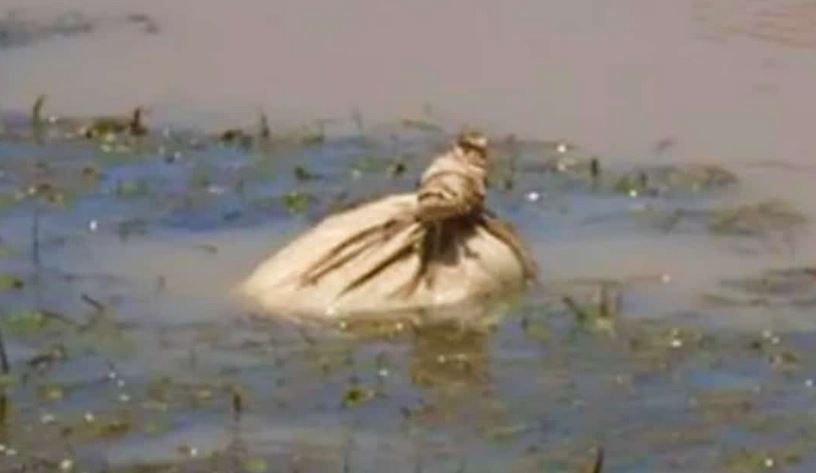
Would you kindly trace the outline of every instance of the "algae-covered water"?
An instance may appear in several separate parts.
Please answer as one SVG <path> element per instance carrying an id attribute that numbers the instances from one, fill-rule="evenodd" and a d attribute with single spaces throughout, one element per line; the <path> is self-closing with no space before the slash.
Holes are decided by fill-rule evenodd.
<path id="1" fill-rule="evenodd" d="M 247 2 L 241 7 L 213 2 L 18 2 L 0 8 L 0 171 L 0 471 L 149 472 L 706 472 L 813 471 L 816 466 L 816 263 L 812 107 L 809 97 L 814 43 L 809 2 L 624 1 L 615 9 L 600 1 L 524 2 L 504 7 L 485 2 L 391 6 L 360 0 L 338 9 L 285 1 Z M 497 307 L 452 315 L 482 323 L 415 327 L 398 322 L 310 327 L 255 312 L 233 299 L 232 289 L 259 261 L 320 218 L 357 201 L 413 188 L 421 170 L 464 124 L 478 126 L 492 137 L 489 207 L 518 228 L 541 266 L 541 281 L 525 295 Z M 145 105 L 145 122 L 134 122 L 130 108 Z"/>
<path id="2" fill-rule="evenodd" d="M 747 166 L 728 169 L 711 164 L 651 165 L 635 162 L 613 164 L 568 143 L 494 136 L 491 207 L 520 227 L 542 266 L 542 280 L 527 296 L 495 310 L 493 324 L 413 327 L 397 322 L 372 325 L 304 326 L 254 313 L 232 300 L 231 289 L 266 254 L 325 214 L 354 201 L 413 186 L 429 157 L 452 137 L 431 123 L 403 122 L 335 135 L 300 129 L 265 137 L 263 129 L 213 134 L 168 128 L 140 136 L 103 130 L 104 123 L 61 119 L 9 127 L 2 140 L 2 332 L 8 358 L 0 460 L 8 471 L 61 468 L 79 471 L 572 471 L 591 471 L 602 447 L 607 471 L 752 471 L 772 465 L 806 472 L 812 465 L 813 342 L 816 271 L 794 256 L 807 251 L 808 216 L 788 201 L 763 195 L 762 178 L 804 179 L 800 170 Z"/>

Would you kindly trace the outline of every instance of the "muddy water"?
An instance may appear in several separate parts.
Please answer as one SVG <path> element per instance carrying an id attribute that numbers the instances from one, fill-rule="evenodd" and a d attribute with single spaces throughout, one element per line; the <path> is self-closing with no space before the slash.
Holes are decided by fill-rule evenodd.
<path id="1" fill-rule="evenodd" d="M 240 7 L 198 2 L 4 1 L 1 8 L 14 11 L 0 40 L 0 99 L 7 129 L 0 142 L 0 313 L 11 372 L 5 376 L 0 458 L 4 471 L 383 471 L 592 471 L 597 445 L 606 451 L 603 471 L 812 471 L 816 277 L 811 222 L 814 218 L 810 85 L 815 66 L 809 2 L 590 2 L 416 2 L 399 6 L 356 0 L 337 7 L 299 2 L 244 2 Z M 486 333 L 457 327 L 414 330 L 394 325 L 327 330 L 258 317 L 231 299 L 230 288 L 261 258 L 341 203 L 411 188 L 430 154 L 448 139 L 438 131 L 393 122 L 408 116 L 455 129 L 466 122 L 480 125 L 497 137 L 490 206 L 519 227 L 542 265 L 542 284 L 512 306 L 500 308 L 498 324 Z M 25 115 L 35 96 L 47 92 L 46 114 L 88 116 L 146 104 L 155 133 L 143 139 L 65 137 L 76 125 L 45 126 L 36 140 Z M 277 136 L 272 143 L 227 144 L 208 132 L 243 125 L 252 135 L 260 108 L 267 112 Z M 506 132 L 579 144 L 501 141 Z M 593 183 L 586 166 L 593 155 L 601 162 L 602 176 Z M 314 139 L 321 117 L 330 117 L 323 142 Z M 725 170 L 690 168 L 683 162 L 702 162 Z"/>
<path id="2" fill-rule="evenodd" d="M 1 101 L 5 107 L 26 108 L 37 94 L 50 93 L 55 107 L 68 113 L 114 112 L 142 103 L 154 108 L 155 118 L 177 118 L 185 110 L 197 112 L 194 119 L 220 121 L 254 115 L 260 106 L 282 124 L 319 118 L 347 119 L 356 109 L 371 121 L 422 114 L 425 108 L 452 124 L 474 123 L 533 136 L 569 138 L 611 156 L 645 156 L 659 140 L 673 140 L 676 158 L 737 160 L 780 159 L 807 162 L 815 147 L 808 129 L 816 117 L 811 102 L 811 78 L 816 72 L 812 5 L 794 1 L 626 0 L 613 5 L 597 0 L 497 3 L 486 1 L 414 2 L 397 6 L 371 0 L 355 0 L 334 6 L 311 2 L 249 0 L 239 7 L 218 2 L 182 1 L 37 1 L 5 0 L 2 6 L 24 20 L 52 23 L 68 10 L 81 13 L 92 28 L 86 33 L 35 39 L 0 53 Z M 155 29 L 124 18 L 135 13 L 153 20 Z"/>

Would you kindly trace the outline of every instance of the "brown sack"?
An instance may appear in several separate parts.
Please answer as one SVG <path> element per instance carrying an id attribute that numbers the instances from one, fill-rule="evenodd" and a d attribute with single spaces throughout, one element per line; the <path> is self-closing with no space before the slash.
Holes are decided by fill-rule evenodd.
<path id="1" fill-rule="evenodd" d="M 534 278 L 535 268 L 527 252 L 511 227 L 492 216 L 483 207 L 486 171 L 486 141 L 480 134 L 462 135 L 451 151 L 437 157 L 425 173 L 417 193 L 389 196 L 331 216 L 263 262 L 240 288 L 241 292 L 261 308 L 277 315 L 331 319 L 344 316 L 451 306 L 512 291 Z"/>

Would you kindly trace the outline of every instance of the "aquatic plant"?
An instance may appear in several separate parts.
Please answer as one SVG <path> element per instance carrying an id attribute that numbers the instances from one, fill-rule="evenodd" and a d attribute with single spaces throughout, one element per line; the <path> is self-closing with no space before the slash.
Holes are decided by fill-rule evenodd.
<path id="1" fill-rule="evenodd" d="M 686 164 L 682 165 L 672 165 L 639 167 L 618 178 L 612 188 L 617 192 L 632 196 L 645 195 L 663 195 L 681 193 L 690 193 L 711 192 L 735 185 L 738 181 L 736 176 L 729 171 L 719 166 L 703 164 Z"/>
<path id="2" fill-rule="evenodd" d="M 200 471 L 381 471 L 395 465 L 438 471 L 660 471 L 664 470 L 753 472 L 777 468 L 808 469 L 813 462 L 807 402 L 816 383 L 809 370 L 816 365 L 810 321 L 816 294 L 814 272 L 804 253 L 792 253 L 796 265 L 761 245 L 766 234 L 807 231 L 807 214 L 790 202 L 757 200 L 734 204 L 730 192 L 741 167 L 724 170 L 618 163 L 565 140 L 498 140 L 493 200 L 541 249 L 545 282 L 478 328 L 430 322 L 425 314 L 379 322 L 353 320 L 318 328 L 262 319 L 231 306 L 209 311 L 210 299 L 186 307 L 180 276 L 149 267 L 133 279 L 123 276 L 121 265 L 97 270 L 87 256 L 103 259 L 108 243 L 124 253 L 156 242 L 175 245 L 166 254 L 150 250 L 138 258 L 145 267 L 189 250 L 193 256 L 178 268 L 199 261 L 217 261 L 200 272 L 203 279 L 218 276 L 243 240 L 209 241 L 222 230 L 262 228 L 271 248 L 281 235 L 308 225 L 313 216 L 408 185 L 416 178 L 425 157 L 447 137 L 442 127 L 408 123 L 393 140 L 395 129 L 360 122 L 352 137 L 335 138 L 318 124 L 271 130 L 263 114 L 240 131 L 252 141 L 246 149 L 238 132 L 225 144 L 217 133 L 171 128 L 132 135 L 133 113 L 115 124 L 100 122 L 91 140 L 76 133 L 99 117 L 50 117 L 44 100 L 0 139 L 0 471 L 109 471 L 113 473 Z M 723 257 L 723 267 L 704 250 L 710 285 L 687 287 L 683 270 L 674 279 L 672 258 L 645 258 L 647 245 L 672 251 L 690 242 Z M 458 320 L 462 314 L 453 309 L 445 320 Z M 720 324 L 733 324 L 738 330 L 719 330 Z M 631 225 L 632 217 L 654 228 Z M 605 248 L 613 240 L 625 250 Z M 762 269 L 766 256 L 775 266 Z"/>

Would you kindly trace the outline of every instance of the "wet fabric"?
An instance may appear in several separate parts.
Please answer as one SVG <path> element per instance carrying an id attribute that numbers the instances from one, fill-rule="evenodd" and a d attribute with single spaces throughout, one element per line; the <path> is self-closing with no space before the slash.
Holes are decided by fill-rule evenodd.
<path id="1" fill-rule="evenodd" d="M 487 156 L 487 142 L 480 134 L 461 135 L 449 151 L 437 157 L 425 172 L 416 193 L 388 196 L 329 217 L 264 261 L 242 285 L 241 292 L 264 310 L 277 314 L 331 318 L 347 315 L 452 306 L 517 290 L 535 277 L 535 266 L 522 242 L 510 225 L 500 220 L 484 208 Z"/>

